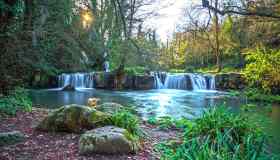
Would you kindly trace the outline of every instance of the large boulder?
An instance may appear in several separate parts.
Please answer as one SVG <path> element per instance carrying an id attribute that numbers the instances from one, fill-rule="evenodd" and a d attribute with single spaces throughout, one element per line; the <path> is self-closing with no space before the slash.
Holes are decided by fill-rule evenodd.
<path id="1" fill-rule="evenodd" d="M 0 147 L 2 146 L 15 144 L 18 143 L 22 142 L 25 138 L 24 134 L 20 133 L 22 132 L 16 131 L 12 131 L 14 132 L 8 132 L 0 133 Z"/>
<path id="2" fill-rule="evenodd" d="M 79 141 L 79 150 L 81 154 L 89 154 L 93 153 L 104 154 L 123 154 L 134 153 L 138 151 L 140 146 L 138 141 L 125 129 L 120 128 L 113 126 L 104 126 L 106 127 L 99 128 L 89 131 L 88 131 L 82 135 Z"/>
<path id="3" fill-rule="evenodd" d="M 122 104 L 114 103 L 104 103 L 102 104 L 97 106 L 96 109 L 103 112 L 113 114 L 118 112 L 124 109 L 124 106 L 120 105 Z"/>
<path id="4" fill-rule="evenodd" d="M 239 90 L 244 89 L 246 86 L 246 80 L 242 74 L 238 73 L 223 73 L 221 74 L 217 74 L 215 77 L 216 88 L 220 90 L 230 90 L 228 89 Z"/>
<path id="5" fill-rule="evenodd" d="M 92 129 L 101 126 L 106 125 L 110 120 L 110 115 L 96 110 L 89 107 L 80 105 L 73 104 L 71 105 L 67 105 L 55 110 L 46 117 L 37 127 L 38 130 L 52 132 L 62 132 L 79 133 L 87 129 Z"/>

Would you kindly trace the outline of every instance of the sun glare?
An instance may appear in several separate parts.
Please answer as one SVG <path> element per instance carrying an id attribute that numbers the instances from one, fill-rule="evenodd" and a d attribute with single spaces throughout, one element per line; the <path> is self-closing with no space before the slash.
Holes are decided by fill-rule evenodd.
<path id="1" fill-rule="evenodd" d="M 82 21 L 84 28 L 88 28 L 92 23 L 93 21 L 93 17 L 92 13 L 87 11 L 88 12 L 83 13 L 82 16 Z"/>

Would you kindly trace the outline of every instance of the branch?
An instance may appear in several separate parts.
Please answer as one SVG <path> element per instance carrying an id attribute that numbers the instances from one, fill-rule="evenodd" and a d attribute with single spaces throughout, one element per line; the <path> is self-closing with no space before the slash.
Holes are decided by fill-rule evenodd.
<path id="1" fill-rule="evenodd" d="M 264 17 L 271 18 L 280 19 L 280 15 L 276 15 L 271 13 L 263 12 L 251 12 L 244 10 L 246 11 L 242 11 L 228 10 L 220 10 L 210 5 L 207 5 L 209 6 L 205 6 L 209 9 L 213 11 L 218 13 L 219 14 L 225 16 L 223 15 L 230 14 L 236 14 L 246 16 L 255 16 Z"/>

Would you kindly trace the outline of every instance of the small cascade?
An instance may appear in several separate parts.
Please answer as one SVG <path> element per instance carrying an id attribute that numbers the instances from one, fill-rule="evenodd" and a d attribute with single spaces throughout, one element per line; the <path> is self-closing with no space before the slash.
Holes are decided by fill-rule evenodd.
<path id="1" fill-rule="evenodd" d="M 94 88 L 94 73 L 74 73 L 72 74 L 65 74 L 59 75 L 58 79 L 59 87 L 62 88 L 68 85 L 70 85 L 76 88 Z"/>
<path id="2" fill-rule="evenodd" d="M 155 78 L 155 82 L 154 82 L 156 90 L 157 89 L 177 89 L 192 90 L 190 89 L 197 90 L 215 90 L 215 77 L 213 76 L 198 74 L 189 73 L 183 74 L 165 74 L 165 78 L 162 78 L 162 77 L 161 73 L 154 73 Z"/>
<path id="3" fill-rule="evenodd" d="M 188 87 L 187 81 L 185 75 L 168 75 L 166 78 L 166 79 L 164 83 L 164 88 L 173 89 L 187 89 Z"/>
<path id="4" fill-rule="evenodd" d="M 193 90 L 207 90 L 207 81 L 205 76 L 198 74 L 188 74 L 190 75 L 193 88 Z"/>
<path id="5" fill-rule="evenodd" d="M 159 76 L 159 74 L 155 73 L 154 76 L 155 77 L 154 82 L 154 87 L 157 89 L 163 89 L 164 87 L 164 86 Z"/>
<path id="6" fill-rule="evenodd" d="M 215 82 L 216 84 L 215 80 L 215 76 L 213 75 L 211 76 L 209 82 L 210 80 L 210 88 L 208 89 L 213 90 L 217 89 L 216 88 L 216 86 Z"/>

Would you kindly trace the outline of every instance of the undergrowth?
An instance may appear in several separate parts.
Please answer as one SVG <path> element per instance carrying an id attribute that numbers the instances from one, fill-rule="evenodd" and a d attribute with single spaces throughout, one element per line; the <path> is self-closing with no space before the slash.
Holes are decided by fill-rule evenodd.
<path id="1" fill-rule="evenodd" d="M 32 102 L 27 91 L 23 88 L 18 87 L 14 89 L 16 90 L 10 91 L 10 93 L 8 95 L 1 98 L 0 99 L 0 113 L 10 115 L 15 115 L 17 111 L 21 110 L 24 111 L 31 111 L 32 109 Z"/>
<path id="2" fill-rule="evenodd" d="M 143 132 L 140 127 L 139 120 L 137 116 L 128 111 L 124 110 L 125 111 L 121 111 L 114 114 L 113 115 L 111 119 L 112 123 L 112 125 L 127 129 L 128 133 L 129 132 L 135 137 L 139 138 L 143 136 Z"/>
<path id="3" fill-rule="evenodd" d="M 161 159 L 166 160 L 236 160 L 245 160 L 268 159 L 273 159 L 272 155 L 267 155 L 265 150 L 265 146 L 267 138 L 262 129 L 252 122 L 248 123 L 247 117 L 242 115 L 233 114 L 223 107 L 218 107 L 210 110 L 204 113 L 202 117 L 197 119 L 190 125 L 185 130 L 184 136 L 182 138 L 180 143 L 171 141 L 162 143 L 156 145 L 156 150 L 161 153 Z"/>

